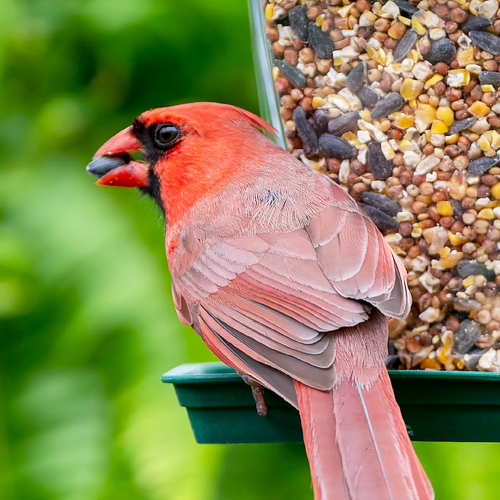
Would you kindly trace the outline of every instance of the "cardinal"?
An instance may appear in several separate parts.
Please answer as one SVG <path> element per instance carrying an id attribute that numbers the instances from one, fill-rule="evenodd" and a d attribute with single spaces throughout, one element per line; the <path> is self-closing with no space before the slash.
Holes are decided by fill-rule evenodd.
<path id="1" fill-rule="evenodd" d="M 191 326 L 217 358 L 242 374 L 256 388 L 268 388 L 299 409 L 315 500 L 425 500 L 434 498 L 432 487 L 413 449 L 385 367 L 389 317 L 405 318 L 411 305 L 404 266 L 369 219 L 346 192 L 331 179 L 311 169 L 277 145 L 264 132 L 272 135 L 274 130 L 268 123 L 247 111 L 232 106 L 213 103 L 195 103 L 149 110 L 99 148 L 87 169 L 100 185 L 136 187 L 153 198 L 166 216 L 165 245 L 172 282 L 173 299 L 181 323 Z M 265 414 L 265 404 L 256 389 L 259 411 Z M 131 153 L 141 151 L 145 161 L 133 160 Z"/>

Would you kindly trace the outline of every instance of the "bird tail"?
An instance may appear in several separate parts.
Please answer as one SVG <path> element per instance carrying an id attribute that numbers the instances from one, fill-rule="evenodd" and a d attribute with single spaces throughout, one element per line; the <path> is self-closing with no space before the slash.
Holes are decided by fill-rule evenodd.
<path id="1" fill-rule="evenodd" d="M 305 446 L 311 470 L 315 500 L 429 500 L 434 498 L 432 487 L 413 449 L 383 361 L 378 367 L 372 366 L 367 369 L 352 369 L 348 372 L 343 369 L 341 359 L 337 364 L 337 385 L 331 391 L 320 391 L 295 380 L 295 385 L 302 424 Z M 337 356 L 350 355 L 349 350 L 353 348 L 352 335 L 356 333 L 351 330 L 350 335 L 340 335 L 337 345 Z M 365 329 L 372 321 L 368 321 L 356 329 Z M 356 366 L 355 361 L 351 356 L 351 366 Z"/>

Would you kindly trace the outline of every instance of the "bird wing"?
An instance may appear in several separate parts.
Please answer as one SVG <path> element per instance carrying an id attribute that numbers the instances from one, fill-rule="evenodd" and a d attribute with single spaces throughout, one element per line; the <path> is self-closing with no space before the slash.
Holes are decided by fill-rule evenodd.
<path id="1" fill-rule="evenodd" d="M 331 188 L 334 202 L 312 219 L 306 228 L 316 252 L 319 264 L 334 288 L 340 295 L 358 300 L 365 300 L 373 305 L 386 315 L 403 319 L 408 313 L 411 306 L 411 298 L 406 283 L 406 271 L 400 259 L 396 256 L 374 224 L 356 205 L 355 210 L 341 210 L 335 201 L 346 193 L 332 181 Z"/>
<path id="2" fill-rule="evenodd" d="M 328 204 L 319 210 L 300 227 L 264 232 L 233 237 L 197 236 L 194 229 L 183 233 L 172 266 L 174 300 L 181 322 L 192 325 L 210 347 L 227 363 L 241 371 L 249 373 L 293 403 L 296 401 L 292 378 L 320 390 L 332 389 L 335 381 L 334 369 L 335 341 L 330 332 L 368 320 L 370 306 L 365 302 L 370 302 L 387 314 L 401 315 L 403 293 L 394 284 L 401 280 L 400 288 L 404 291 L 404 273 L 398 271 L 392 252 L 376 228 L 345 192 L 325 177 L 327 188 L 331 190 Z"/>

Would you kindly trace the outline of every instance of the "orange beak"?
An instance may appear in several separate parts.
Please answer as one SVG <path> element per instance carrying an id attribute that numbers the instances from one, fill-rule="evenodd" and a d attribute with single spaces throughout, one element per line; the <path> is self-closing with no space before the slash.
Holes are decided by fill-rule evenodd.
<path id="1" fill-rule="evenodd" d="M 130 153 L 138 151 L 142 149 L 142 143 L 133 135 L 131 125 L 117 134 L 105 143 L 95 154 L 92 162 L 87 165 L 87 172 L 99 178 L 97 185 L 107 185 L 123 187 L 143 187 L 148 185 L 148 169 L 149 165 L 145 162 L 132 160 Z"/>

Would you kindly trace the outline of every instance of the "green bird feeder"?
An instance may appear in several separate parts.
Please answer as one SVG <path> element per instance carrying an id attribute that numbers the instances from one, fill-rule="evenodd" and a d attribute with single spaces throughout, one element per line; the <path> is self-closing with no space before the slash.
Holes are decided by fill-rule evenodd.
<path id="1" fill-rule="evenodd" d="M 260 417 L 257 412 L 251 390 L 234 370 L 220 363 L 184 364 L 162 375 L 162 382 L 173 383 L 180 405 L 186 408 L 196 441 L 205 444 L 303 442 L 302 433 L 298 411 L 272 392 L 266 391 L 265 396 L 268 412 L 267 417 Z M 500 374 L 477 372 L 461 372 L 389 370 L 390 378 L 411 439 L 417 441 L 500 442 Z M 285 140 L 278 99 L 274 87 L 272 75 L 272 58 L 267 41 L 263 9 L 260 0 L 249 0 L 255 73 L 262 117 L 274 126 L 277 132 L 276 143 L 285 148 Z"/>
<path id="2" fill-rule="evenodd" d="M 260 417 L 257 412 L 251 390 L 234 370 L 220 363 L 184 364 L 164 374 L 161 381 L 174 384 L 180 406 L 186 407 L 196 441 L 200 443 L 251 443 L 302 442 L 302 435 L 299 414 L 295 408 L 270 391 L 265 391 L 265 398 L 268 409 L 267 417 Z M 389 370 L 390 378 L 411 439 L 418 441 L 500 442 L 500 374 L 475 372 L 394 371 Z"/>

